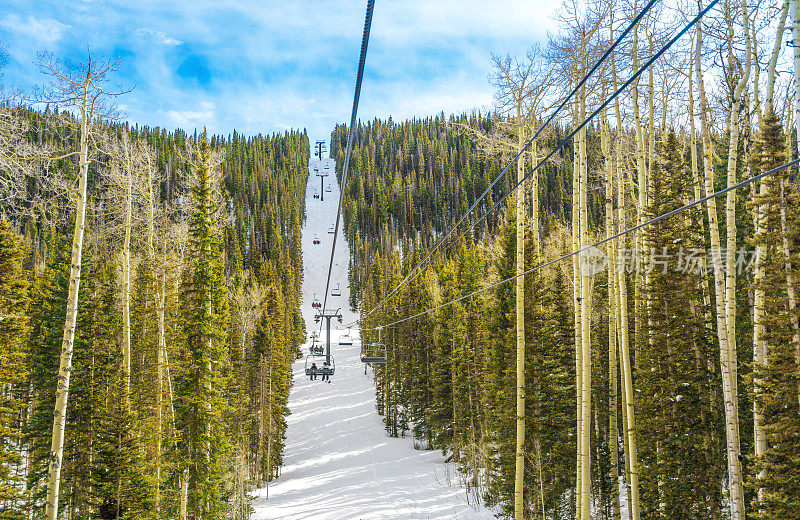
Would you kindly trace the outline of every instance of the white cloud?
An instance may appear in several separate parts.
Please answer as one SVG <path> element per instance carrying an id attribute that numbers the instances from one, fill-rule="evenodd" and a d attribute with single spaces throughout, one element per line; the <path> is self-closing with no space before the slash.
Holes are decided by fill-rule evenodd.
<path id="1" fill-rule="evenodd" d="M 49 18 L 38 19 L 32 16 L 28 16 L 27 19 L 23 19 L 19 16 L 15 14 L 11 14 L 0 20 L 0 27 L 4 28 L 10 32 L 29 37 L 40 43 L 49 44 L 55 43 L 61 39 L 64 32 L 70 26 Z"/>
<path id="2" fill-rule="evenodd" d="M 183 42 L 167 35 L 162 31 L 144 27 L 136 28 L 135 34 L 143 38 L 151 39 L 160 45 L 173 46 L 178 46 L 183 44 Z"/>
<path id="3" fill-rule="evenodd" d="M 176 127 L 180 127 L 188 130 L 193 127 L 212 126 L 215 119 L 215 103 L 207 101 L 203 101 L 199 103 L 199 110 L 170 110 L 165 113 L 167 117 Z"/>

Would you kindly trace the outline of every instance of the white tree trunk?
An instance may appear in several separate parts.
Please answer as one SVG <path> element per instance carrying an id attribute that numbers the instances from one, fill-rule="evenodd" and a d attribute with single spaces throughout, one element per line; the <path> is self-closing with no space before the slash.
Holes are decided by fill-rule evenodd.
<path id="1" fill-rule="evenodd" d="M 84 91 L 80 107 L 81 112 L 78 190 L 71 256 L 70 277 L 65 321 L 60 358 L 53 425 L 45 512 L 47 520 L 55 520 L 57 516 L 61 465 L 63 456 L 64 438 L 75 332 L 78 312 L 79 292 L 87 194 L 87 181 L 89 160 L 88 155 L 88 129 L 90 122 L 87 108 L 88 94 Z"/>
<path id="2" fill-rule="evenodd" d="M 730 350 L 726 316 L 726 278 L 721 256 L 721 245 L 715 198 L 708 201 L 707 205 L 714 277 L 717 330 L 720 354 L 725 418 L 726 445 L 733 520 L 742 520 L 743 508 L 741 482 L 741 467 L 738 448 L 738 412 L 736 408 L 734 394 L 736 387 L 731 368 Z M 706 196 L 714 192 L 714 178 L 710 132 L 708 120 L 708 104 L 705 92 L 701 63 L 702 39 L 702 28 L 698 23 L 698 36 L 696 48 L 695 68 L 700 96 L 700 110 L 704 149 L 704 178 Z"/>
<path id="3" fill-rule="evenodd" d="M 522 189 L 516 198 L 516 342 L 516 382 L 517 386 L 516 397 L 516 450 L 515 473 L 514 508 L 515 520 L 523 520 L 524 507 L 523 496 L 524 463 L 525 459 L 524 445 L 525 437 L 525 332 L 524 315 L 524 276 L 521 276 L 525 269 L 524 242 L 524 226 L 525 222 L 524 199 L 524 189 Z M 521 101 L 517 105 L 518 151 L 522 151 L 524 139 Z M 524 161 L 521 157 L 517 162 L 517 182 L 521 182 L 524 176 Z"/>
<path id="4" fill-rule="evenodd" d="M 125 168 L 127 176 L 125 190 L 125 216 L 124 237 L 122 257 L 123 265 L 122 303 L 123 311 L 123 362 L 127 405 L 130 406 L 131 362 L 131 333 L 130 310 L 131 276 L 131 253 L 130 248 L 132 227 L 133 187 L 134 166 L 131 154 L 131 145 L 126 133 L 123 133 L 123 147 L 125 158 Z"/>
<path id="5" fill-rule="evenodd" d="M 582 350 L 581 361 L 582 365 L 581 370 L 581 446 L 582 461 L 581 470 L 581 520 L 590 520 L 591 458 L 590 448 L 591 444 L 591 345 L 590 341 L 591 311 L 590 277 L 585 275 L 581 279 L 581 346 Z M 580 181 L 580 233 L 581 247 L 589 246 L 587 189 L 588 181 L 587 148 L 586 129 L 580 130 L 580 152 L 581 156 Z M 579 99 L 580 107 L 580 119 L 585 120 L 586 104 L 585 87 L 582 87 Z"/>
<path id="6" fill-rule="evenodd" d="M 580 440 L 582 429 L 582 370 L 583 364 L 582 360 L 581 333 L 581 295 L 582 279 L 580 271 L 580 264 L 579 255 L 573 255 L 573 289 L 574 323 L 575 363 L 576 411 L 576 452 L 577 456 L 576 465 L 576 509 L 575 516 L 579 519 L 582 509 L 581 501 L 582 497 L 582 444 Z M 581 247 L 580 232 L 580 196 L 579 177 L 581 157 L 579 150 L 580 138 L 578 134 L 574 145 L 572 211 L 572 240 L 573 250 L 577 250 Z M 573 122 L 577 126 L 579 111 L 576 100 Z"/>
<path id="7" fill-rule="evenodd" d="M 793 61 L 794 71 L 795 103 L 795 115 L 794 119 L 796 135 L 800 136 L 800 0 L 791 0 L 792 14 Z M 795 348 L 795 362 L 800 367 L 800 327 L 798 323 L 798 318 L 796 310 L 797 306 L 793 278 L 790 261 L 787 259 L 787 293 L 789 301 L 790 314 L 790 318 L 794 333 L 793 336 L 793 341 Z M 800 403 L 800 380 L 797 388 L 798 400 Z M 785 209 L 782 209 L 782 220 L 785 220 Z M 788 248 L 785 248 L 787 254 L 788 256 Z"/>

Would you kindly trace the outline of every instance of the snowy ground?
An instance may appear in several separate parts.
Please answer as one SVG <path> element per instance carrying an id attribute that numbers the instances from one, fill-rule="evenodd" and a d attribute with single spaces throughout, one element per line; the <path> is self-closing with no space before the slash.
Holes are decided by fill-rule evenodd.
<path id="1" fill-rule="evenodd" d="M 411 439 L 396 439 L 388 437 L 375 410 L 374 384 L 360 362 L 360 344 L 357 331 L 353 330 L 353 346 L 338 346 L 338 337 L 347 330 L 332 330 L 332 353 L 337 368 L 331 384 L 309 380 L 304 374 L 304 358 L 293 365 L 294 386 L 289 399 L 288 429 L 282 474 L 269 488 L 257 490 L 253 519 L 258 520 L 335 520 L 402 519 L 482 520 L 495 518 L 487 508 L 468 505 L 466 490 L 457 484 L 458 476 L 452 465 L 445 465 L 440 452 L 415 450 Z M 322 300 L 333 235 L 327 232 L 334 222 L 339 193 L 335 180 L 333 159 L 312 160 L 307 197 L 308 218 L 303 231 L 304 282 L 303 287 L 303 313 L 310 333 L 315 327 L 311 304 L 314 294 Z M 342 296 L 328 298 L 328 308 L 341 307 L 344 324 L 357 319 L 348 307 L 347 273 L 349 250 L 340 226 L 331 284 L 341 283 Z M 332 185 L 332 192 L 326 192 L 324 203 L 312 197 L 320 191 L 320 178 L 315 176 L 314 167 L 331 175 L 324 180 Z M 312 243 L 315 234 L 322 241 L 318 246 Z"/>

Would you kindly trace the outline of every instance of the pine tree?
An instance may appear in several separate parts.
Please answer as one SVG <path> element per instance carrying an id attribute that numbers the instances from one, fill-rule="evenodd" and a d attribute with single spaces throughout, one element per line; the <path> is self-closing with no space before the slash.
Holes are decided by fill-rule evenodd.
<path id="1" fill-rule="evenodd" d="M 708 480 L 709 468 L 703 452 L 703 440 L 709 426 L 701 421 L 706 408 L 704 385 L 708 384 L 705 368 L 713 358 L 710 337 L 703 320 L 701 273 L 686 261 L 700 246 L 698 215 L 690 212 L 660 221 L 647 228 L 645 242 L 649 255 L 644 268 L 650 271 L 644 288 L 649 310 L 645 319 L 648 341 L 641 341 L 638 369 L 634 376 L 640 391 L 636 395 L 637 424 L 639 428 L 642 495 L 641 510 L 642 518 L 710 518 L 709 501 L 714 499 L 716 485 Z M 648 219 L 684 205 L 692 196 L 690 173 L 683 162 L 675 132 L 669 132 L 649 185 L 651 202 L 646 211 Z M 689 466 L 685 462 L 687 458 L 693 461 Z"/>
<path id="2" fill-rule="evenodd" d="M 500 503 L 507 514 L 513 512 L 515 461 L 516 419 L 516 361 L 515 338 L 515 296 L 513 284 L 505 284 L 498 287 L 491 320 L 491 336 L 485 393 L 488 399 L 487 410 L 487 437 L 486 442 L 489 447 L 488 464 L 488 487 L 486 499 L 490 503 Z M 504 280 L 514 276 L 516 265 L 516 217 L 513 203 L 509 203 L 499 230 L 500 255 L 496 267 L 498 278 Z"/>
<path id="3" fill-rule="evenodd" d="M 213 153 L 204 133 L 199 139 L 198 159 L 194 167 L 194 184 L 192 188 L 194 206 L 189 225 L 188 265 L 182 284 L 182 332 L 184 339 L 177 411 L 179 427 L 182 432 L 181 447 L 183 458 L 189 469 L 188 500 L 188 515 L 191 520 L 208 520 L 225 518 L 227 508 L 224 481 L 229 444 L 226 425 L 222 421 L 227 403 L 223 393 L 227 369 L 226 328 L 228 321 L 228 303 L 220 247 L 214 222 L 218 206 L 214 175 Z"/>
<path id="4" fill-rule="evenodd" d="M 21 514 L 22 484 L 19 469 L 22 460 L 20 454 L 21 441 L 19 424 L 20 411 L 24 404 L 22 400 L 20 384 L 25 380 L 24 362 L 26 353 L 26 343 L 29 332 L 29 320 L 27 315 L 28 303 L 27 288 L 20 264 L 22 253 L 20 241 L 4 217 L 0 215 L 0 382 L 2 389 L 0 396 L 0 502 L 6 506 L 0 512 L 0 519 L 8 520 L 25 518 Z"/>
<path id="5" fill-rule="evenodd" d="M 59 236 L 54 246 L 51 259 L 42 275 L 32 303 L 31 330 L 28 364 L 32 403 L 30 417 L 25 429 L 25 438 L 30 454 L 30 470 L 27 477 L 27 485 L 31 501 L 27 507 L 42 516 L 43 512 L 49 463 L 53 412 L 55 401 L 59 357 L 63 331 L 63 309 L 66 305 L 70 271 L 70 237 Z M 95 267 L 91 251 L 84 251 L 73 359 L 73 372 L 67 416 L 61 473 L 62 482 L 68 482 L 59 495 L 59 508 L 70 506 L 71 514 L 86 514 L 89 510 L 91 459 L 95 448 L 93 416 L 89 394 L 93 364 L 90 352 L 94 319 Z"/>
<path id="6" fill-rule="evenodd" d="M 85 400 L 93 415 L 94 446 L 89 475 L 92 487 L 92 493 L 89 499 L 98 518 L 119 519 L 139 519 L 152 518 L 154 497 L 152 475 L 148 479 L 142 449 L 140 432 L 134 428 L 135 420 L 129 404 L 122 351 L 117 339 L 117 332 L 121 327 L 121 320 L 116 298 L 118 288 L 110 268 L 106 267 L 98 277 L 98 290 L 93 308 L 96 314 L 93 321 L 91 357 L 91 387 Z"/>
<path id="7" fill-rule="evenodd" d="M 754 517 L 765 520 L 774 520 L 800 517 L 800 457 L 798 450 L 800 443 L 800 414 L 797 391 L 800 374 L 792 339 L 793 333 L 787 295 L 787 276 L 783 235 L 790 233 L 789 242 L 791 249 L 796 251 L 798 240 L 797 231 L 798 225 L 796 212 L 786 212 L 786 227 L 782 226 L 781 209 L 795 207 L 797 196 L 792 183 L 788 182 L 788 169 L 762 179 L 767 188 L 766 195 L 756 197 L 754 202 L 761 205 L 763 218 L 761 232 L 754 237 L 755 244 L 762 246 L 766 254 L 761 260 L 764 276 L 760 283 L 765 295 L 764 334 L 767 355 L 765 363 L 756 366 L 755 376 L 760 382 L 760 390 L 755 396 L 756 404 L 761 410 L 767 450 L 756 463 L 752 474 L 757 475 L 763 471 L 763 478 L 750 477 L 751 487 L 763 489 L 762 498 Z M 767 171 L 785 162 L 784 140 L 779 122 L 773 112 L 765 115 L 761 139 L 762 148 L 761 171 Z"/>

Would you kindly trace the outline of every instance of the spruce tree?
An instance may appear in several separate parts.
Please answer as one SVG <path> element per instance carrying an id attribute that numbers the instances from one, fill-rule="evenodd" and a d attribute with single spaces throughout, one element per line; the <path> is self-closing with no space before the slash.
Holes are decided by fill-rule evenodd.
<path id="1" fill-rule="evenodd" d="M 208 520 L 225 518 L 228 507 L 224 482 L 229 445 L 227 427 L 222 420 L 227 405 L 224 393 L 227 366 L 226 329 L 228 322 L 228 302 L 219 241 L 215 224 L 215 216 L 219 205 L 215 183 L 213 153 L 204 132 L 199 139 L 197 160 L 193 170 L 193 185 L 191 190 L 194 204 L 189 224 L 188 263 L 181 287 L 183 349 L 177 406 L 178 426 L 182 432 L 181 445 L 183 462 L 188 466 L 188 517 L 193 520 Z"/>
<path id="2" fill-rule="evenodd" d="M 491 320 L 491 335 L 485 392 L 487 399 L 487 432 L 488 458 L 487 462 L 488 486 L 486 498 L 488 502 L 500 504 L 507 515 L 513 512 L 515 463 L 516 391 L 515 310 L 515 295 L 513 284 L 503 284 L 497 288 Z M 499 280 L 511 278 L 516 272 L 516 219 L 513 200 L 508 206 L 498 233 L 498 243 L 500 252 L 495 269 Z"/>
<path id="3" fill-rule="evenodd" d="M 4 217 L 0 215 L 0 383 L 3 389 L 0 399 L 0 503 L 7 505 L 0 512 L 0 520 L 23 519 L 21 501 L 23 488 L 19 471 L 21 462 L 20 413 L 23 405 L 20 386 L 26 377 L 24 366 L 29 328 L 27 286 L 21 270 L 20 262 L 22 251 L 20 240 L 12 230 Z"/>
<path id="4" fill-rule="evenodd" d="M 70 268 L 70 237 L 59 236 L 54 246 L 51 258 L 40 279 L 40 283 L 32 302 L 31 329 L 28 363 L 32 402 L 30 417 L 25 428 L 25 439 L 29 449 L 30 465 L 27 480 L 30 502 L 26 507 L 43 517 L 52 433 L 52 420 L 55 401 L 59 356 L 63 331 L 63 309 L 66 305 Z M 73 357 L 73 370 L 68 407 L 61 476 L 62 482 L 69 483 L 59 495 L 59 509 L 71 504 L 71 514 L 87 514 L 91 509 L 90 499 L 91 463 L 96 447 L 94 440 L 94 415 L 90 405 L 91 378 L 93 365 L 91 349 L 95 301 L 95 264 L 91 251 L 84 251 L 76 332 Z"/>
<path id="5" fill-rule="evenodd" d="M 640 445 L 641 518 L 710 518 L 709 502 L 716 499 L 715 484 L 708 480 L 710 469 L 702 448 L 708 424 L 701 422 L 707 412 L 704 385 L 708 384 L 705 368 L 714 358 L 702 313 L 701 273 L 686 260 L 701 247 L 697 213 L 686 212 L 653 224 L 646 229 L 645 243 L 649 253 L 644 269 L 650 271 L 645 293 L 649 305 L 642 329 L 646 336 L 641 342 L 635 377 L 637 383 L 636 406 Z M 669 132 L 650 182 L 650 204 L 646 211 L 649 218 L 663 214 L 683 205 L 692 197 L 690 173 L 683 162 L 675 132 Z"/>
<path id="6" fill-rule="evenodd" d="M 792 252 L 796 251 L 798 240 L 798 221 L 796 212 L 786 211 L 783 216 L 780 211 L 796 207 L 798 197 L 793 183 L 789 182 L 789 170 L 783 170 L 762 179 L 767 186 L 767 194 L 756 197 L 754 202 L 761 205 L 764 217 L 761 232 L 754 237 L 755 244 L 763 247 L 766 254 L 761 260 L 764 274 L 761 284 L 765 294 L 764 332 L 767 356 L 766 362 L 756 367 L 755 377 L 760 380 L 760 389 L 754 398 L 763 415 L 763 427 L 766 443 L 765 454 L 756 462 L 750 487 L 763 489 L 762 500 L 753 516 L 763 520 L 774 520 L 800 517 L 800 451 L 800 413 L 797 388 L 800 372 L 796 357 L 787 294 L 787 266 L 784 237 L 789 244 Z M 761 140 L 762 149 L 761 170 L 766 171 L 785 163 L 784 138 L 780 124 L 774 113 L 770 112 L 764 118 Z M 763 478 L 756 477 L 763 470 Z"/>

